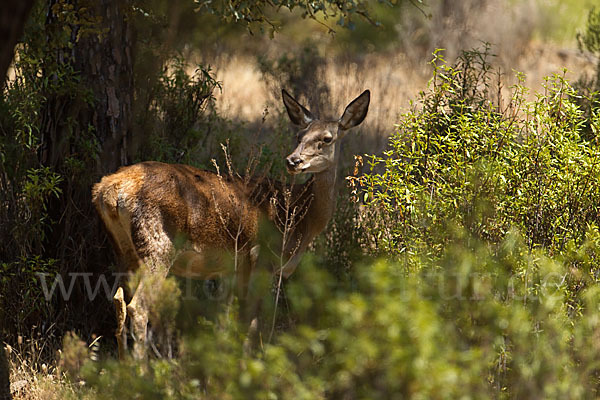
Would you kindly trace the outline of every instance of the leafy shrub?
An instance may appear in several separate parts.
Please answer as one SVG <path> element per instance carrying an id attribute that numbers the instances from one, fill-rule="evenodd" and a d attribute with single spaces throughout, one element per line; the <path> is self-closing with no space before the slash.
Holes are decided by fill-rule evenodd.
<path id="1" fill-rule="evenodd" d="M 136 116 L 137 127 L 146 133 L 146 142 L 140 146 L 139 158 L 168 162 L 198 163 L 198 155 L 202 155 L 204 163 L 209 160 L 205 149 L 207 140 L 213 136 L 210 131 L 211 125 L 216 124 L 217 117 L 214 112 L 214 102 L 213 91 L 221 86 L 211 75 L 208 67 L 198 66 L 191 75 L 187 72 L 188 66 L 180 57 L 167 61 L 154 86 L 146 94 L 146 106 L 141 108 L 140 114 Z"/>
<path id="2" fill-rule="evenodd" d="M 244 331 L 235 322 L 235 316 L 224 314 L 214 322 L 203 321 L 185 336 L 178 361 L 152 360 L 146 363 L 108 361 L 101 363 L 88 362 L 81 372 L 96 398 L 112 398 L 118 394 L 134 398 L 291 398 L 479 398 L 594 398 L 600 382 L 595 360 L 600 354 L 596 341 L 600 321 L 596 316 L 599 298 L 597 285 L 580 291 L 581 310 L 569 316 L 567 275 L 572 262 L 594 263 L 591 253 L 598 254 L 600 242 L 598 230 L 591 231 L 585 246 L 570 253 L 562 262 L 551 258 L 542 250 L 529 251 L 523 237 L 513 231 L 494 248 L 457 230 L 449 238 L 449 243 L 438 261 L 420 258 L 419 269 L 408 273 L 402 264 L 382 260 L 355 266 L 358 286 L 353 290 L 341 289 L 331 275 L 307 258 L 288 288 L 288 302 L 302 322 L 277 335 L 273 341 L 251 349 L 244 347 Z"/>
<path id="3" fill-rule="evenodd" d="M 584 49 L 596 55 L 600 55 L 600 10 L 596 10 L 596 8 L 592 8 L 589 12 L 588 16 L 587 25 L 584 33 L 578 35 L 580 49 Z"/>
<path id="4" fill-rule="evenodd" d="M 594 56 L 598 58 L 596 67 L 595 76 L 589 76 L 585 75 L 580 77 L 574 86 L 578 91 L 584 95 L 579 99 L 579 103 L 584 111 L 587 119 L 591 119 L 593 115 L 593 109 L 597 107 L 600 102 L 600 10 L 592 8 L 588 15 L 588 19 L 586 28 L 584 32 L 578 34 L 579 47 L 581 51 L 588 51 Z M 595 132 L 589 122 L 586 126 L 586 134 L 592 138 L 596 138 L 598 134 L 597 129 Z"/>
<path id="5" fill-rule="evenodd" d="M 98 154 L 89 127 L 80 128 L 74 115 L 64 115 L 64 104 L 79 104 L 83 107 L 93 104 L 89 90 L 69 63 L 60 61 L 73 57 L 69 51 L 70 29 L 58 28 L 68 21 L 85 25 L 81 32 L 93 32 L 93 22 L 73 19 L 78 18 L 74 10 L 61 3 L 55 5 L 57 15 L 50 18 L 45 4 L 36 4 L 25 30 L 23 43 L 18 45 L 14 62 L 14 78 L 2 82 L 0 100 L 0 232 L 0 269 L 2 276 L 0 283 L 0 333 L 5 333 L 4 339 L 14 344 L 18 335 L 32 332 L 32 325 L 43 326 L 42 330 L 51 329 L 52 324 L 40 324 L 41 320 L 47 321 L 56 316 L 54 307 L 43 299 L 42 287 L 35 273 L 46 273 L 53 276 L 61 272 L 62 263 L 49 247 L 63 240 L 71 245 L 74 237 L 56 238 L 52 231 L 59 223 L 59 218 L 67 225 L 72 215 L 81 212 L 80 208 L 71 214 L 73 201 L 56 213 L 58 203 L 78 187 L 89 187 L 92 177 L 86 164 Z M 57 155 L 62 150 L 67 156 L 61 160 Z M 62 255 L 66 252 L 65 246 L 58 246 Z M 79 223 L 81 229 L 87 225 Z"/>
<path id="6" fill-rule="evenodd" d="M 531 102 L 525 101 L 526 88 L 519 84 L 513 87 L 511 98 L 506 105 L 502 104 L 499 87 L 493 87 L 492 70 L 485 52 L 465 52 L 455 67 L 445 64 L 438 52 L 432 63 L 434 72 L 429 91 L 421 94 L 418 108 L 403 116 L 383 156 L 368 155 L 365 161 L 370 172 L 351 181 L 366 206 L 365 226 L 375 249 L 398 256 L 428 252 L 435 256 L 444 247 L 445 237 L 438 235 L 440 224 L 456 223 L 478 238 L 498 244 L 513 227 L 524 233 L 529 249 L 542 245 L 552 254 L 560 253 L 570 241 L 581 245 L 590 224 L 597 224 L 600 213 L 600 185 L 597 160 L 600 154 L 596 139 L 582 134 L 586 123 L 596 133 L 600 127 L 600 112 L 596 105 L 588 121 L 578 102 L 581 96 L 560 74 L 547 79 L 544 92 Z"/>

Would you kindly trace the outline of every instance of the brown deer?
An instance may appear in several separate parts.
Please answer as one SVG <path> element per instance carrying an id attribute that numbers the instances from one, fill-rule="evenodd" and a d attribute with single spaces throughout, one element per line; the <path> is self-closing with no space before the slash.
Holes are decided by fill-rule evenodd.
<path id="1" fill-rule="evenodd" d="M 273 180 L 226 176 L 185 165 L 144 162 L 121 168 L 118 172 L 104 177 L 92 188 L 93 202 L 108 232 L 122 267 L 127 271 L 140 271 L 142 275 L 162 278 L 170 272 L 176 275 L 204 279 L 227 273 L 219 259 L 212 257 L 215 250 L 234 252 L 243 256 L 235 271 L 239 296 L 243 296 L 258 253 L 257 238 L 260 217 L 264 216 L 273 223 L 286 238 L 283 242 L 284 265 L 274 271 L 287 278 L 292 274 L 309 244 L 327 225 L 333 214 L 336 201 L 336 179 L 341 140 L 351 128 L 361 123 L 366 117 L 370 100 L 370 91 L 365 91 L 347 106 L 341 118 L 332 121 L 318 119 L 283 89 L 283 101 L 292 123 L 299 127 L 296 149 L 285 159 L 289 174 L 312 173 L 312 177 L 304 184 L 286 185 Z M 124 357 L 126 345 L 124 325 L 127 314 L 131 318 L 134 337 L 134 356 L 141 358 L 145 356 L 149 304 L 143 293 L 146 280 L 141 279 L 133 292 L 131 301 L 126 307 L 122 288 L 118 289 L 114 299 L 118 324 L 116 333 L 120 357 Z"/>

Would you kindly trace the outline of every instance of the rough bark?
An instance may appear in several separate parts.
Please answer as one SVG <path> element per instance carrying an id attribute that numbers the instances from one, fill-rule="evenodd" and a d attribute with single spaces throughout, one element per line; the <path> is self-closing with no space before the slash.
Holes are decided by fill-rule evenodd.
<path id="1" fill-rule="evenodd" d="M 86 35 L 77 42 L 75 48 L 75 66 L 94 94 L 95 106 L 82 111 L 79 118 L 81 127 L 93 126 L 101 148 L 98 165 L 96 169 L 99 174 L 114 172 L 119 166 L 128 164 L 128 143 L 130 139 L 133 90 L 133 66 L 131 29 L 127 16 L 131 6 L 131 1 L 100 0 L 94 3 L 96 15 L 101 16 L 103 33 L 100 37 L 96 35 Z"/>
<path id="2" fill-rule="evenodd" d="M 59 63 L 70 63 L 84 86 L 91 91 L 93 105 L 88 104 L 81 96 L 75 97 L 65 94 L 55 94 L 49 97 L 43 114 L 45 119 L 42 135 L 43 148 L 40 158 L 41 164 L 57 168 L 60 172 L 62 162 L 73 153 L 77 153 L 76 143 L 79 138 L 88 138 L 92 133 L 99 143 L 98 156 L 95 165 L 90 165 L 90 172 L 98 176 L 114 171 L 120 166 L 128 163 L 128 144 L 131 130 L 133 87 L 133 66 L 131 30 L 127 15 L 131 10 L 131 0 L 73 0 L 72 5 L 77 11 L 75 18 L 79 18 L 83 21 L 95 21 L 93 25 L 70 24 L 72 47 L 61 49 L 56 56 Z M 54 14 L 57 0 L 48 0 L 48 25 L 56 24 L 60 17 Z M 63 20 L 57 24 L 66 24 Z M 48 79 L 56 79 L 53 75 Z"/>
<path id="3" fill-rule="evenodd" d="M 13 59 L 14 53 L 14 48 L 17 42 L 23 33 L 24 26 L 33 4 L 35 0 L 4 0 L 0 2 L 0 78 L 3 80 Z"/>

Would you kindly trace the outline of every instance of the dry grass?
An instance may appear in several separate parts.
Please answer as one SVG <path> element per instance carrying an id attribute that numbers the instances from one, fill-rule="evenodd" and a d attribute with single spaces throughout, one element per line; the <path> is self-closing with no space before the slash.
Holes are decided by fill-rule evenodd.
<path id="1" fill-rule="evenodd" d="M 453 62 L 462 50 L 482 47 L 483 42 L 490 43 L 492 52 L 497 57 L 492 61 L 503 73 L 503 86 L 508 87 L 516 82 L 514 71 L 524 72 L 526 78 L 525 85 L 530 88 L 532 99 L 535 92 L 543 90 L 544 77 L 568 69 L 567 79 L 573 80 L 594 71 L 595 61 L 577 51 L 574 36 L 570 42 L 560 45 L 538 38 L 551 22 L 546 17 L 557 7 L 535 0 L 447 0 L 427 2 L 426 12 L 433 16 L 429 19 L 412 7 L 405 7 L 396 26 L 397 38 L 386 53 L 365 52 L 342 58 L 333 56 L 339 43 L 310 22 L 296 21 L 273 40 L 262 41 L 261 53 L 274 60 L 279 54 L 299 52 L 298 46 L 303 37 L 318 48 L 325 61 L 322 78 L 329 90 L 332 109 L 340 113 L 345 104 L 367 88 L 372 91 L 372 101 L 368 116 L 361 130 L 366 137 L 362 140 L 355 140 L 352 146 L 364 151 L 379 152 L 394 127 L 398 115 L 408 110 L 411 100 L 416 99 L 420 90 L 425 90 L 431 71 L 428 64 L 435 49 L 443 48 L 446 60 Z M 230 118 L 251 122 L 260 121 L 266 105 L 281 107 L 280 100 L 270 93 L 253 56 L 213 55 L 212 59 L 203 60 L 215 68 L 216 76 L 223 84 L 223 91 L 217 95 L 217 104 L 221 114 Z"/>
<path id="2" fill-rule="evenodd" d="M 431 73 L 427 59 L 416 62 L 409 60 L 405 54 L 382 54 L 372 53 L 364 56 L 359 61 L 347 60 L 341 62 L 327 58 L 322 77 L 329 90 L 331 107 L 340 116 L 344 106 L 365 89 L 371 89 L 372 98 L 368 116 L 360 130 L 360 134 L 353 137 L 346 146 L 347 151 L 354 153 L 379 152 L 385 147 L 389 134 L 393 132 L 399 114 L 408 111 L 412 100 L 417 99 L 419 91 L 424 90 Z M 239 56 L 231 57 L 222 55 L 212 61 L 217 78 L 223 85 L 223 91 L 216 93 L 218 111 L 225 117 L 252 123 L 259 123 L 267 106 L 281 107 L 280 100 L 272 93 L 261 75 L 255 58 Z M 535 92 L 543 90 L 544 77 L 556 73 L 561 73 L 563 68 L 568 68 L 567 78 L 573 80 L 586 73 L 591 74 L 594 69 L 594 61 L 575 50 L 533 40 L 524 48 L 513 54 L 516 58 L 511 60 L 507 51 L 498 56 L 497 64 L 503 72 L 503 86 L 507 88 L 516 82 L 514 71 L 524 72 L 526 76 L 525 85 L 531 89 L 531 99 Z M 352 161 L 345 157 L 346 165 Z"/>
<path id="3" fill-rule="evenodd" d="M 79 389 L 85 385 L 79 378 L 80 369 L 84 362 L 90 359 L 97 360 L 98 344 L 102 337 L 98 337 L 89 345 L 71 332 L 67 333 L 63 339 L 63 346 L 57 345 L 55 338 L 41 335 L 35 331 L 30 338 L 19 338 L 16 348 L 6 345 L 5 347 L 10 369 L 11 392 L 14 400 L 31 400 L 35 399 L 48 400 L 87 398 L 85 393 Z"/>
<path id="4" fill-rule="evenodd" d="M 399 114 L 408 109 L 410 100 L 416 96 L 426 83 L 423 72 L 414 69 L 403 55 L 382 56 L 374 55 L 357 62 L 349 61 L 340 63 L 332 60 L 327 61 L 323 73 L 323 79 L 329 91 L 330 108 L 334 114 L 325 117 L 336 118 L 342 114 L 345 106 L 366 89 L 370 89 L 372 94 L 368 117 L 359 129 L 360 134 L 347 141 L 346 147 L 355 150 L 367 148 L 372 151 L 379 151 L 385 146 L 388 136 L 393 130 Z M 217 107 L 221 115 L 233 119 L 256 123 L 262 119 L 263 111 L 268 107 L 282 107 L 280 99 L 270 92 L 268 85 L 264 82 L 255 60 L 248 57 L 220 57 L 215 60 L 214 66 L 217 78 L 223 83 L 223 90 L 217 94 Z"/>
<path id="5" fill-rule="evenodd" d="M 11 390 L 14 400 L 59 400 L 67 398 L 76 398 L 74 389 L 72 386 L 59 371 L 54 361 L 44 361 L 39 358 L 41 341 L 32 342 L 28 350 L 21 352 L 7 346 L 7 350 L 11 372 Z"/>

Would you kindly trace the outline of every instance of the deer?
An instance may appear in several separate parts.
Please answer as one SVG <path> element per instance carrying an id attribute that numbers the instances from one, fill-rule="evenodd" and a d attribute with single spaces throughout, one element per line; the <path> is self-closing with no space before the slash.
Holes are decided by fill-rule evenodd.
<path id="1" fill-rule="evenodd" d="M 148 282 L 143 277 L 165 278 L 168 274 L 197 279 L 209 279 L 231 273 L 212 255 L 217 251 L 238 252 L 243 260 L 233 273 L 238 287 L 238 297 L 244 297 L 260 250 L 257 240 L 261 217 L 277 227 L 287 238 L 282 245 L 286 262 L 273 272 L 286 279 L 294 272 L 312 240 L 326 228 L 334 213 L 336 202 L 336 185 L 341 141 L 350 129 L 362 123 L 367 114 L 370 101 L 370 91 L 366 90 L 347 105 L 341 117 L 335 121 L 317 118 L 306 108 L 282 88 L 282 99 L 290 120 L 297 128 L 295 149 L 284 159 L 289 175 L 313 174 L 306 182 L 285 184 L 275 180 L 230 176 L 185 165 L 147 161 L 120 168 L 117 172 L 103 177 L 92 189 L 92 201 L 113 245 L 118 261 L 118 267 L 122 272 L 139 273 L 142 277 L 130 293 L 131 301 L 126 303 L 123 288 L 118 288 L 113 299 L 117 317 L 116 335 L 119 358 L 124 358 L 127 350 L 127 338 L 124 324 L 129 316 L 134 339 L 133 354 L 136 359 L 146 358 L 148 317 L 148 302 L 143 293 Z M 282 207 L 284 195 L 293 201 L 293 207 Z M 288 225 L 291 213 L 295 222 Z"/>

